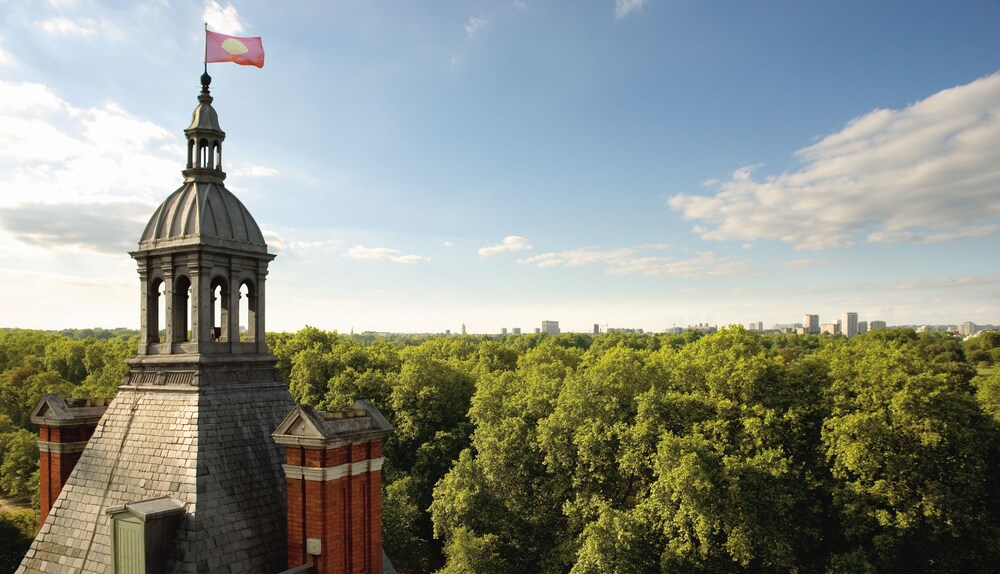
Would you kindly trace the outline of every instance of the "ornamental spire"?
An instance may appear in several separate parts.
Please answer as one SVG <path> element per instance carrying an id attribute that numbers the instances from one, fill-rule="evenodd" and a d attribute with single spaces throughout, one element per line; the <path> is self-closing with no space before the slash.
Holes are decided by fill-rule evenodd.
<path id="1" fill-rule="evenodd" d="M 205 73 L 201 77 L 201 91 L 198 96 L 198 105 L 194 110 L 191 123 L 184 131 L 187 141 L 188 154 L 186 168 L 182 172 L 186 180 L 213 181 L 220 182 L 226 178 L 222 166 L 222 143 L 226 137 L 219 124 L 218 114 L 211 105 L 214 99 L 210 93 L 211 76 Z"/>

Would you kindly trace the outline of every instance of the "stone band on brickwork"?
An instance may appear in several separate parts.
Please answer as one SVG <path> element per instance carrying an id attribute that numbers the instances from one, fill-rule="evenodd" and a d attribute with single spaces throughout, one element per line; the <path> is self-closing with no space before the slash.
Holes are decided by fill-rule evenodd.
<path id="1" fill-rule="evenodd" d="M 40 452 L 67 453 L 75 453 L 82 452 L 85 448 L 88 442 L 89 441 L 66 443 L 62 443 L 39 441 L 38 443 Z"/>
<path id="2" fill-rule="evenodd" d="M 333 467 L 319 468 L 282 464 L 286 478 L 314 481 L 332 481 L 348 476 L 356 476 L 368 472 L 380 471 L 384 461 L 383 456 L 373 459 L 342 464 Z"/>

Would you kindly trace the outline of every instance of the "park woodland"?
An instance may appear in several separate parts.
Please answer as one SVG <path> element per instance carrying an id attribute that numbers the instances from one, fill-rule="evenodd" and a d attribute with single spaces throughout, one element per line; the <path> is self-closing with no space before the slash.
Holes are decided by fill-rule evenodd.
<path id="1" fill-rule="evenodd" d="M 321 409 L 341 408 L 368 399 L 396 429 L 384 441 L 382 512 L 384 549 L 399 572 L 457 574 L 739 573 L 996 572 L 1000 563 L 1000 369 L 1000 333 L 986 332 L 964 341 L 948 333 L 887 329 L 856 336 L 761 334 L 730 326 L 715 333 L 485 336 L 345 335 L 307 327 L 293 333 L 267 333 L 267 344 L 294 401 Z M 0 329 L 0 485 L 8 512 L 0 515 L 0 572 L 13 572 L 38 529 L 38 443 L 29 412 L 47 392 L 66 397 L 114 397 L 139 338 L 133 331 L 78 330 L 59 332 Z"/>

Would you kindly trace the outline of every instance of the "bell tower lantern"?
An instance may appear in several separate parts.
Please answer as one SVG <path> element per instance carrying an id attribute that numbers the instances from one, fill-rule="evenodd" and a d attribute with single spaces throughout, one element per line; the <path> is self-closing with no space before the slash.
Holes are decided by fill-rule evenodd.
<path id="1" fill-rule="evenodd" d="M 226 187 L 221 154 L 225 138 L 209 90 L 211 79 L 206 73 L 190 125 L 184 130 L 187 152 L 182 184 L 154 211 L 133 252 L 139 275 L 141 332 L 137 353 L 111 404 L 66 402 L 47 396 L 34 413 L 42 431 L 44 498 L 49 507 L 45 522 L 18 571 L 27 574 L 50 572 L 132 572 L 273 574 L 287 568 L 287 534 L 284 450 L 270 435 L 295 405 L 265 344 L 265 285 L 271 256 L 258 225 L 245 206 Z"/>
<path id="2" fill-rule="evenodd" d="M 137 261 L 141 284 L 141 325 L 138 356 L 183 355 L 266 355 L 265 334 L 265 282 L 268 264 L 275 256 L 268 253 L 260 228 L 244 205 L 223 185 L 226 175 L 222 168 L 222 147 L 225 135 L 220 126 L 209 89 L 211 78 L 205 73 L 201 78 L 202 87 L 191 123 L 184 131 L 187 142 L 187 157 L 183 185 L 167 198 L 153 214 L 140 239 L 138 250 L 129 253 Z"/>

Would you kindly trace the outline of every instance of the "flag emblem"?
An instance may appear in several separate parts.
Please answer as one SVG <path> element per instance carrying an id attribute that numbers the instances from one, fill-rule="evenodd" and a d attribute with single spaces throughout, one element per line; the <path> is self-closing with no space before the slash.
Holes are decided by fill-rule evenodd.
<path id="1" fill-rule="evenodd" d="M 217 33 L 206 30 L 206 47 L 205 62 L 232 62 L 242 65 L 251 65 L 260 68 L 264 66 L 264 51 L 260 37 L 235 37 Z"/>
<path id="2" fill-rule="evenodd" d="M 231 54 L 236 55 L 244 54 L 249 51 L 245 44 L 236 38 L 229 38 L 222 42 L 221 47 Z"/>

